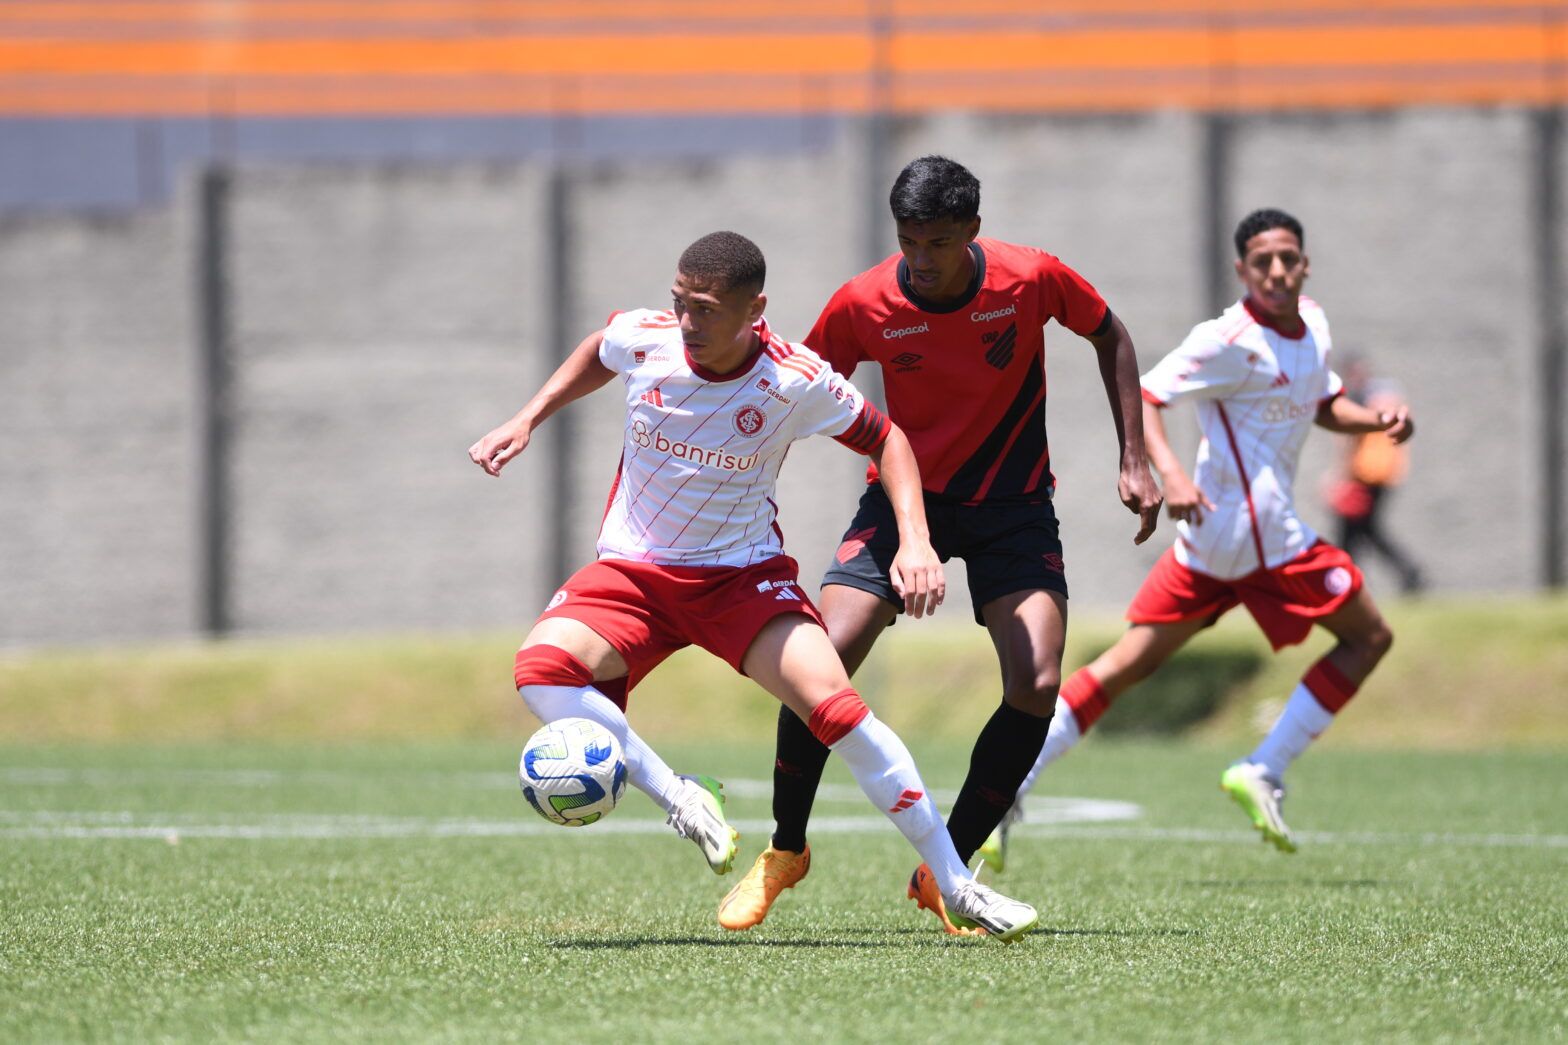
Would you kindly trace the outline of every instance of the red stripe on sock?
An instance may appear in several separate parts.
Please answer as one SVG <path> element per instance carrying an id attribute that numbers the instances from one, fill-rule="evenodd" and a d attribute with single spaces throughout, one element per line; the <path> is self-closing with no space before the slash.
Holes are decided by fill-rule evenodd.
<path id="1" fill-rule="evenodd" d="M 1086 733 L 1107 710 L 1110 704 L 1099 681 L 1085 668 L 1081 668 L 1068 678 L 1059 691 L 1060 696 L 1073 712 L 1080 734 Z"/>
<path id="2" fill-rule="evenodd" d="M 1337 714 L 1359 689 L 1358 684 L 1353 682 L 1325 656 L 1315 664 L 1303 678 L 1303 683 L 1322 707 L 1331 713 Z"/>
<path id="3" fill-rule="evenodd" d="M 518 688 L 528 685 L 563 686 L 587 686 L 592 683 L 593 673 L 577 658 L 564 650 L 548 644 L 540 644 L 523 648 L 518 652 L 514 661 L 514 681 Z"/>
<path id="4" fill-rule="evenodd" d="M 861 723 L 870 712 L 860 696 L 852 687 L 829 697 L 813 710 L 808 725 L 811 732 L 824 745 L 831 747 Z"/>

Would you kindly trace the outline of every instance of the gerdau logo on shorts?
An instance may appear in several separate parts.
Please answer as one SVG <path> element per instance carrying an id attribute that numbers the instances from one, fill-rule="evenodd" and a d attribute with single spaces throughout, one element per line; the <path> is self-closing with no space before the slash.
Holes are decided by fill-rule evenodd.
<path id="1" fill-rule="evenodd" d="M 632 426 L 632 438 L 635 446 L 651 449 L 698 465 L 732 471 L 744 471 L 756 466 L 758 459 L 757 454 L 739 455 L 718 449 L 706 448 L 690 442 L 671 440 L 662 433 L 650 430 L 644 420 L 636 419 Z"/>

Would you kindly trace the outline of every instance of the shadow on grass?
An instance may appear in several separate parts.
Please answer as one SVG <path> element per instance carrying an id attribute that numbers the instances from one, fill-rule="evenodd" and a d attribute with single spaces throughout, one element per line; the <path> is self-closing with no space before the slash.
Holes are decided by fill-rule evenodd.
<path id="1" fill-rule="evenodd" d="M 1185 937 L 1201 935 L 1199 931 L 1190 929 L 1140 929 L 1134 930 L 1054 928 L 1042 926 L 1033 931 L 1033 935 L 1042 936 L 1135 938 L 1144 937 Z"/>
<path id="2" fill-rule="evenodd" d="M 652 947 L 696 947 L 719 948 L 748 947 L 771 948 L 844 949 L 902 947 L 923 942 L 939 945 L 972 946 L 984 943 L 982 939 L 947 936 L 932 928 L 901 927 L 885 929 L 837 929 L 831 938 L 780 938 L 763 935 L 677 936 L 644 935 L 549 941 L 549 948 L 566 950 L 634 950 Z M 1199 931 L 1188 929 L 1080 929 L 1039 927 L 1031 935 L 1046 937 L 1183 937 L 1200 935 Z"/>
<path id="3" fill-rule="evenodd" d="M 761 936 L 734 936 L 716 937 L 644 935 L 627 937 L 551 941 L 548 946 L 555 949 L 572 950 L 635 950 L 650 947 L 699 947 L 718 948 L 751 947 L 773 948 L 852 949 L 902 946 L 904 941 L 881 939 L 848 940 L 844 939 L 780 939 Z"/>
<path id="4" fill-rule="evenodd" d="M 1386 880 L 1359 878 L 1353 879 L 1239 878 L 1235 879 L 1201 879 L 1184 881 L 1180 884 L 1202 888 L 1272 888 L 1288 887 L 1294 889 L 1309 887 L 1338 889 L 1379 888 L 1397 884 Z"/>

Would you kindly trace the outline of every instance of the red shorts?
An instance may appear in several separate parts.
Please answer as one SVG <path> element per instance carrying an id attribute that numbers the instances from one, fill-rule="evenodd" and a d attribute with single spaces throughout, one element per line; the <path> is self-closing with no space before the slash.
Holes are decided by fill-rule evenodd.
<path id="1" fill-rule="evenodd" d="M 1173 549 L 1167 549 L 1150 572 L 1129 607 L 1125 618 L 1136 624 L 1169 623 L 1208 617 L 1210 624 L 1239 603 L 1247 608 L 1276 651 L 1304 641 L 1317 620 L 1338 610 L 1361 589 L 1364 577 L 1345 551 L 1321 539 L 1295 559 L 1272 569 L 1260 569 L 1242 578 L 1225 581 L 1188 569 L 1176 560 Z"/>
<path id="2" fill-rule="evenodd" d="M 743 675 L 742 660 L 762 627 L 777 616 L 798 613 L 821 625 L 819 612 L 798 584 L 798 565 L 790 556 L 780 555 L 747 567 L 674 566 L 619 560 L 599 560 L 580 569 L 558 590 L 540 619 L 567 618 L 582 622 L 602 637 L 620 654 L 629 667 L 625 690 L 631 689 L 672 653 L 694 644 L 723 659 Z"/>

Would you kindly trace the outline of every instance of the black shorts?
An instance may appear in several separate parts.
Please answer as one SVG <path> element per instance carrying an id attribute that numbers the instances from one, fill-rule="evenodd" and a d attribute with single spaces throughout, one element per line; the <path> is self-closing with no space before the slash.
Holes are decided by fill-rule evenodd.
<path id="1" fill-rule="evenodd" d="M 983 624 L 980 608 L 997 598 L 1022 591 L 1044 589 L 1068 596 L 1058 526 L 1051 501 L 968 504 L 943 500 L 926 493 L 925 506 L 932 545 L 943 563 L 956 556 L 966 563 L 975 622 Z M 874 594 L 902 610 L 903 603 L 890 583 L 889 572 L 900 542 L 892 505 L 880 484 L 870 484 L 863 495 L 856 514 L 822 582 L 824 586 L 838 583 Z"/>

